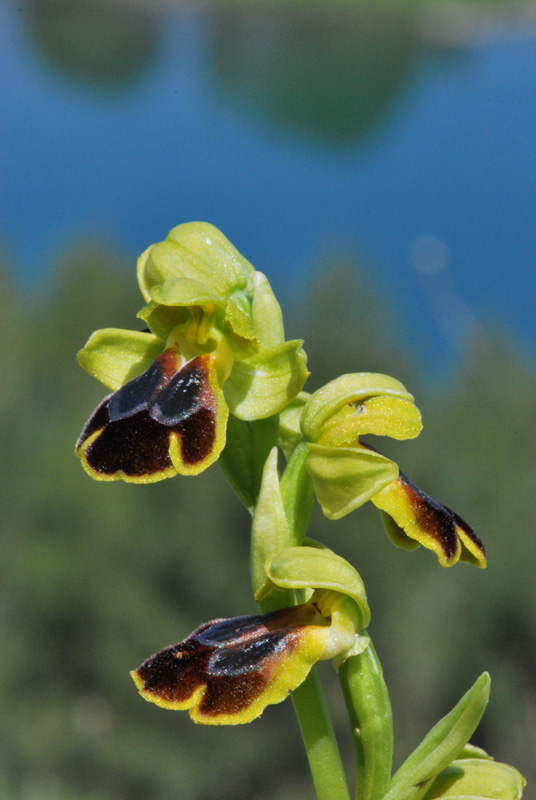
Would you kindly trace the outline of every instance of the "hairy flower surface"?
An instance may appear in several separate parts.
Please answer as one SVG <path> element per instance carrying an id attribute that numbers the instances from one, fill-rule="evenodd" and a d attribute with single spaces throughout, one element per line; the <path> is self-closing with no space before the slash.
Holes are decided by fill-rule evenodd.
<path id="1" fill-rule="evenodd" d="M 420 544 L 436 553 L 441 566 L 450 566 L 460 559 L 481 567 L 486 566 L 484 546 L 474 531 L 459 515 L 432 499 L 403 474 L 395 463 L 361 440 L 362 434 L 384 435 L 399 439 L 413 438 L 419 434 L 422 426 L 419 412 L 412 397 L 401 383 L 387 376 L 368 373 L 357 373 L 336 379 L 308 397 L 302 394 L 283 415 L 281 429 L 283 439 L 289 449 L 295 447 L 299 435 L 308 443 L 307 470 L 311 476 L 317 497 L 326 516 L 337 520 L 370 500 L 381 510 L 385 528 L 395 544 L 406 549 L 412 549 Z"/>
<path id="2" fill-rule="evenodd" d="M 356 646 L 355 614 L 346 610 L 354 602 L 335 592 L 325 592 L 306 603 L 265 614 L 215 620 L 202 625 L 182 642 L 165 648 L 148 659 L 136 670 L 131 673 L 142 697 L 164 708 L 188 711 L 195 722 L 207 724 L 236 724 L 249 722 L 259 716 L 267 705 L 280 702 L 304 681 L 314 663 L 320 660 L 333 658 Z"/>
<path id="3" fill-rule="evenodd" d="M 99 479 L 122 477 L 132 481 L 156 480 L 180 473 L 193 475 L 211 464 L 218 456 L 224 440 L 227 411 L 218 382 L 213 354 L 198 356 L 182 365 L 179 351 L 170 348 L 155 360 L 147 371 L 104 399 L 83 429 L 78 445 L 86 469 Z"/>
<path id="4" fill-rule="evenodd" d="M 279 412 L 300 391 L 308 374 L 301 340 L 285 341 L 280 308 L 264 275 L 253 268 L 217 229 L 206 223 L 188 223 L 173 229 L 165 241 L 149 248 L 138 260 L 138 282 L 147 304 L 139 314 L 150 330 L 130 331 L 110 328 L 96 331 L 79 354 L 79 362 L 91 374 L 114 391 L 97 408 L 82 431 L 76 450 L 87 473 L 100 480 L 122 479 L 133 482 L 151 482 L 177 474 L 197 474 L 215 461 L 225 445 L 228 412 L 243 420 L 263 419 Z"/>
<path id="5" fill-rule="evenodd" d="M 485 547 L 473 529 L 457 514 L 446 506 L 439 503 L 425 493 L 400 471 L 399 477 L 370 499 L 381 511 L 385 529 L 394 543 L 405 549 L 412 549 L 420 544 L 436 552 L 441 566 L 451 566 L 460 559 L 480 567 L 486 567 Z"/>

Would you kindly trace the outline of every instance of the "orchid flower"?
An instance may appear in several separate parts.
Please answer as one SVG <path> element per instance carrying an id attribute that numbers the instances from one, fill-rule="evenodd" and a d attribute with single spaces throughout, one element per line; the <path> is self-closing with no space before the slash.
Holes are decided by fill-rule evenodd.
<path id="1" fill-rule="evenodd" d="M 400 382 L 388 376 L 371 373 L 343 375 L 311 395 L 302 394 L 284 411 L 280 430 L 283 443 L 290 451 L 302 437 L 307 443 L 308 451 L 306 467 L 312 479 L 316 495 L 325 515 L 331 519 L 339 519 L 370 500 L 380 509 L 386 531 L 397 546 L 410 550 L 421 545 L 435 552 L 442 566 L 451 566 L 460 559 L 481 567 L 486 566 L 484 545 L 470 526 L 454 511 L 433 499 L 414 484 L 395 463 L 361 440 L 362 435 L 371 434 L 400 439 L 415 438 L 422 428 L 421 418 L 413 397 Z"/>
<path id="2" fill-rule="evenodd" d="M 274 590 L 299 589 L 309 597 L 305 602 L 266 613 L 211 621 L 202 625 L 181 642 L 164 648 L 145 661 L 131 674 L 142 697 L 164 708 L 188 711 L 195 722 L 207 724 L 237 724 L 250 722 L 261 714 L 267 705 L 281 702 L 304 681 L 316 661 L 334 659 L 337 668 L 349 657 L 363 652 L 369 642 L 368 636 L 360 634 L 371 617 L 361 579 L 353 567 L 332 552 L 318 545 L 284 549 L 266 564 L 266 582 L 257 595 L 258 601 Z"/>
<path id="3" fill-rule="evenodd" d="M 285 341 L 280 308 L 264 275 L 253 268 L 218 230 L 207 223 L 183 223 L 172 230 L 165 241 L 148 248 L 138 261 L 138 284 L 147 303 L 139 313 L 149 330 L 133 331 L 109 328 L 96 331 L 78 355 L 81 366 L 113 391 L 98 406 L 83 429 L 76 448 L 85 470 L 97 480 L 116 480 L 145 483 L 180 474 L 195 475 L 217 460 L 225 444 L 229 412 L 242 420 L 264 419 L 278 413 L 301 389 L 307 377 L 306 359 L 301 340 Z"/>

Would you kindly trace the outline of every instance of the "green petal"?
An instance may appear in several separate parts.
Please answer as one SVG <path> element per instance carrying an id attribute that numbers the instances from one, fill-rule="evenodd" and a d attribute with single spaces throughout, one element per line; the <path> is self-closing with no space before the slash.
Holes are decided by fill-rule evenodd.
<path id="1" fill-rule="evenodd" d="M 233 331 L 239 336 L 249 339 L 255 339 L 255 330 L 253 325 L 250 301 L 246 292 L 242 290 L 235 291 L 229 298 L 215 294 L 207 285 L 188 278 L 174 278 L 154 287 L 151 291 L 152 300 L 157 304 L 168 306 L 203 306 L 212 305 L 226 308 L 226 318 Z"/>
<path id="2" fill-rule="evenodd" d="M 438 775 L 423 800 L 466 800 L 470 798 L 474 800 L 519 800 L 526 782 L 521 774 L 514 768 L 508 765 L 478 758 L 470 759 L 456 760 Z"/>
<path id="3" fill-rule="evenodd" d="M 208 223 L 192 222 L 180 225 L 172 229 L 165 241 L 154 245 L 144 252 L 138 261 L 138 279 L 141 290 L 147 301 L 151 298 L 152 288 L 173 279 L 186 278 L 201 283 L 217 296 L 226 297 L 236 288 L 244 288 L 252 282 L 253 268 L 218 229 Z"/>
<path id="4" fill-rule="evenodd" d="M 138 318 L 144 321 L 152 333 L 156 335 L 164 341 L 166 341 L 171 331 L 180 324 L 186 321 L 190 311 L 181 307 L 159 305 L 152 300 L 137 313 Z"/>
<path id="5" fill-rule="evenodd" d="M 262 350 L 256 355 L 246 360 L 236 360 L 229 378 L 224 385 L 224 393 L 231 413 L 245 420 L 261 419 L 279 413 L 300 391 L 308 375 L 305 354 L 301 346 L 303 340 L 287 341 L 279 346 Z"/>
<path id="6" fill-rule="evenodd" d="M 138 260 L 138 279 L 141 291 L 147 301 L 152 301 L 157 305 L 171 306 L 214 305 L 225 306 L 225 320 L 236 335 L 251 341 L 255 340 L 263 347 L 271 347 L 281 344 L 284 340 L 281 310 L 265 276 L 255 271 L 251 265 L 217 229 L 207 223 L 194 222 L 180 225 L 172 230 L 164 242 L 157 243 L 146 250 Z"/>
<path id="7" fill-rule="evenodd" d="M 321 427 L 318 434 L 318 443 L 336 446 L 353 443 L 360 435 L 371 434 L 400 439 L 416 438 L 422 429 L 422 423 L 419 410 L 411 401 L 398 397 L 386 395 L 377 395 L 369 398 L 359 403 L 352 403 L 343 406 L 330 417 L 326 421 Z"/>
<path id="8" fill-rule="evenodd" d="M 309 443 L 309 456 L 307 460 L 307 468 L 312 477 L 316 495 L 324 513 L 329 519 L 339 519 L 365 503 L 398 477 L 398 468 L 396 464 L 375 451 L 361 446 L 349 447 L 329 447 Z"/>
<path id="9" fill-rule="evenodd" d="M 317 547 L 302 546 L 286 548 L 266 563 L 266 574 L 271 582 L 282 589 L 305 589 L 312 588 L 337 592 L 351 598 L 359 609 L 361 617 L 359 629 L 366 627 L 370 621 L 370 611 L 363 582 L 358 573 L 347 561 L 326 548 L 321 549 Z"/>
<path id="10" fill-rule="evenodd" d="M 256 272 L 254 278 L 254 290 L 252 308 L 252 314 L 256 337 L 262 347 L 271 347 L 281 344 L 284 340 L 284 333 L 282 312 L 269 283 L 265 275 L 260 272 Z"/>
<path id="11" fill-rule="evenodd" d="M 144 332 L 110 328 L 97 330 L 93 333 L 84 347 L 77 355 L 79 363 L 87 372 L 112 390 L 116 390 L 133 378 L 147 370 L 164 349 L 164 342 L 153 334 Z"/>
<path id="12" fill-rule="evenodd" d="M 341 376 L 323 387 L 312 395 L 304 411 L 302 422 L 302 430 L 305 437 L 312 442 L 318 442 L 322 433 L 322 429 L 327 420 L 343 406 L 351 404 L 360 404 L 369 398 L 377 396 L 388 396 L 400 398 L 412 403 L 413 397 L 398 380 L 382 374 L 368 373 L 355 373 Z"/>

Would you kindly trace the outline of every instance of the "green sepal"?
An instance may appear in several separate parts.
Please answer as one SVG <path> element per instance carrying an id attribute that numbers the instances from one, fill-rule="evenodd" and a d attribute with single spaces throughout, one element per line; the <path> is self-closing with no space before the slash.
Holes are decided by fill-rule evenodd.
<path id="1" fill-rule="evenodd" d="M 327 384 L 313 394 L 305 407 L 301 423 L 302 431 L 307 441 L 318 442 L 322 434 L 322 428 L 328 419 L 343 406 L 349 404 L 358 404 L 371 397 L 382 395 L 397 397 L 412 403 L 414 398 L 399 381 L 389 376 L 373 373 L 356 373 L 341 376 Z"/>
<path id="2" fill-rule="evenodd" d="M 370 611 L 363 582 L 356 570 L 343 558 L 326 548 L 303 546 L 283 548 L 265 564 L 265 574 L 271 583 L 283 589 L 319 589 L 341 593 L 353 599 L 360 612 L 360 629 L 364 628 L 370 623 Z"/>
<path id="3" fill-rule="evenodd" d="M 235 360 L 231 374 L 224 386 L 225 399 L 232 414 L 242 419 L 248 420 L 264 418 L 280 412 L 300 391 L 308 375 L 305 353 L 302 348 L 302 339 L 286 342 L 277 346 L 264 349 L 255 355 L 245 360 Z"/>
<path id="4" fill-rule="evenodd" d="M 308 457 L 308 445 L 302 441 L 294 450 L 281 477 L 280 486 L 286 515 L 290 533 L 290 545 L 301 546 L 309 524 L 314 505 L 315 495 L 312 481 L 306 466 L 306 461 Z"/>
<path id="5" fill-rule="evenodd" d="M 153 287 L 177 278 L 187 278 L 202 284 L 218 297 L 227 297 L 236 289 L 245 289 L 252 280 L 254 269 L 250 264 L 218 229 L 208 223 L 200 222 L 191 222 L 177 226 L 171 230 L 165 241 L 152 245 L 138 259 L 138 282 L 143 295 L 149 302 Z"/>
<path id="6" fill-rule="evenodd" d="M 151 291 L 151 298 L 154 303 L 166 306 L 180 306 L 207 305 L 211 304 L 218 305 L 225 305 L 225 299 L 217 295 L 208 287 L 204 284 L 189 278 L 174 278 L 166 280 L 163 284 L 155 285 Z"/>
<path id="7" fill-rule="evenodd" d="M 339 519 L 365 503 L 386 486 L 398 477 L 399 471 L 396 464 L 376 451 L 361 446 L 349 447 L 329 447 L 321 445 L 309 444 L 309 454 L 307 460 L 307 468 L 312 478 L 316 495 L 324 514 L 331 519 Z"/>
<path id="8" fill-rule="evenodd" d="M 78 352 L 77 358 L 81 366 L 92 376 L 114 391 L 118 389 L 127 382 L 147 370 L 159 355 L 163 352 L 164 346 L 163 340 L 151 333 L 110 328 L 96 330 L 90 337 L 83 349 Z"/>
<path id="9" fill-rule="evenodd" d="M 426 794 L 437 775 L 451 763 L 466 745 L 481 719 L 489 699 L 490 679 L 488 673 L 483 673 L 471 688 L 451 711 L 436 724 L 392 778 L 383 800 L 421 800 Z"/>
<path id="10" fill-rule="evenodd" d="M 279 436 L 279 443 L 288 459 L 296 446 L 303 441 L 303 437 L 300 424 L 304 407 L 310 396 L 307 392 L 301 391 L 280 413 Z"/>
<path id="11" fill-rule="evenodd" d="M 251 561 L 250 566 L 253 591 L 257 601 L 259 591 L 266 581 L 265 563 L 284 548 L 288 547 L 290 540 L 290 534 L 280 489 L 278 466 L 278 448 L 274 447 L 269 454 L 264 467 L 260 489 L 252 523 L 251 534 Z M 266 592 L 261 596 L 266 596 Z"/>
<path id="12" fill-rule="evenodd" d="M 266 460 L 271 450 L 277 443 L 278 421 L 277 415 L 261 420 L 247 421 L 241 420 L 231 414 L 228 419 L 226 445 L 219 458 L 218 462 L 228 481 L 242 502 L 252 514 L 255 508 L 261 484 L 262 476 Z"/>
<path id="13" fill-rule="evenodd" d="M 520 800 L 526 782 L 522 775 L 514 768 L 506 764 L 480 758 L 457 759 L 439 774 L 422 800 L 478 800 Z"/>
<path id="14" fill-rule="evenodd" d="M 272 347 L 281 344 L 284 340 L 284 332 L 282 312 L 278 302 L 265 275 L 257 270 L 254 276 L 254 290 L 252 304 L 252 315 L 256 339 L 262 347 Z"/>

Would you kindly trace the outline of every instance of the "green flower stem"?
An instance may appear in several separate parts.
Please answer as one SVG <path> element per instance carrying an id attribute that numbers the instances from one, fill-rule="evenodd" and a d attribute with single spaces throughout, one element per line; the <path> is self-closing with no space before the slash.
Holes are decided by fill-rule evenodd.
<path id="1" fill-rule="evenodd" d="M 306 750 L 318 800 L 351 800 L 336 739 L 316 668 L 313 668 L 307 678 L 292 694 L 292 698 Z"/>
<path id="2" fill-rule="evenodd" d="M 392 715 L 390 701 L 381 666 L 371 642 L 364 652 L 345 661 L 339 669 L 339 677 L 346 703 L 352 728 L 356 759 L 356 800 L 379 800 L 384 796 L 391 777 L 393 745 Z"/>
<path id="3" fill-rule="evenodd" d="M 306 680 L 291 694 L 302 737 L 306 751 L 318 800 L 351 800 L 339 750 L 330 716 L 316 668 L 313 667 Z M 294 605 L 296 601 L 293 592 L 287 590 L 273 592 L 258 604 L 263 613 Z"/>
<path id="4" fill-rule="evenodd" d="M 308 677 L 291 695 L 305 747 L 318 800 L 351 800 L 336 739 L 318 675 L 313 667 Z M 267 444 L 273 431 L 268 421 L 261 421 L 265 425 L 237 424 L 243 435 L 241 453 L 234 448 L 232 437 L 225 452 L 228 457 L 224 465 L 224 473 L 242 501 L 255 514 L 252 529 L 252 553 L 271 544 L 269 532 L 260 523 L 256 526 L 255 507 L 259 498 L 260 479 L 252 480 L 252 476 L 264 474 L 259 466 L 265 466 Z M 306 448 L 304 444 L 290 459 L 282 483 L 284 511 L 288 524 L 287 528 L 288 542 L 279 542 L 279 547 L 301 543 L 309 521 L 314 499 L 311 482 L 305 468 Z M 273 591 L 258 604 L 263 613 L 297 604 L 295 592 L 289 589 L 282 591 Z M 262 428 L 266 428 L 264 439 L 264 448 L 255 447 L 252 434 Z M 265 476 L 265 489 L 269 487 L 269 477 Z M 254 573 L 253 582 L 256 589 Z"/>

